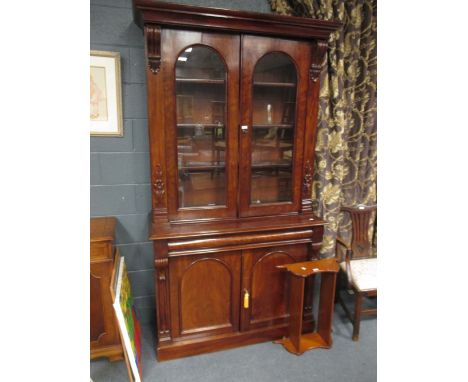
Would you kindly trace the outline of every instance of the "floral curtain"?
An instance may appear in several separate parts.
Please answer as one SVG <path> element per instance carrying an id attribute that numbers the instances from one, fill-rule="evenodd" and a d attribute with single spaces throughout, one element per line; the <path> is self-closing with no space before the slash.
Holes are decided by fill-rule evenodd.
<path id="1" fill-rule="evenodd" d="M 343 23 L 343 28 L 331 36 L 327 55 L 327 64 L 321 75 L 321 82 L 315 167 L 312 196 L 316 201 L 315 212 L 329 223 L 326 227 L 321 252 L 322 257 L 334 256 L 335 250 L 335 239 L 337 234 L 348 241 L 351 233 L 351 223 L 348 215 L 340 213 L 341 205 L 376 204 L 377 151 L 376 121 L 377 91 L 377 0 L 270 0 L 272 9 L 280 14 L 309 17 L 327 20 L 336 20 Z M 376 221 L 370 224 L 369 234 L 375 246 Z"/>

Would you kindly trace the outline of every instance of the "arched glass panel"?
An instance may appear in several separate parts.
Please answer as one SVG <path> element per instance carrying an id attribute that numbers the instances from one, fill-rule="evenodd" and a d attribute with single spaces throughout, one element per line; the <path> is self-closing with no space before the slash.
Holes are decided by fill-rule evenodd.
<path id="1" fill-rule="evenodd" d="M 260 59 L 255 68 L 253 79 L 253 114 L 251 164 L 251 204 L 286 202 L 292 201 L 292 165 L 293 161 L 295 120 L 297 75 L 295 65 L 287 55 L 282 53 L 270 53 Z"/>
<path id="2" fill-rule="evenodd" d="M 218 53 L 214 50 L 205 46 L 196 45 L 188 48 L 178 56 L 176 67 L 177 138 L 179 197 L 179 207 L 221 206 L 226 204 L 226 167 L 225 163 L 226 151 L 226 71 L 224 63 Z"/>

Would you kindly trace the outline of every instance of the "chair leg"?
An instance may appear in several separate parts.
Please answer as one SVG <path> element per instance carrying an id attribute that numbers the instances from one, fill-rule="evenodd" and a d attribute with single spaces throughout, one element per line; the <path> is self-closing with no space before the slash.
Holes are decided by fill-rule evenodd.
<path id="1" fill-rule="evenodd" d="M 352 340 L 354 341 L 358 341 L 359 337 L 360 326 L 362 307 L 362 303 L 363 297 L 362 293 L 356 291 L 355 296 L 355 305 L 354 314 L 353 327 L 353 331 Z"/>

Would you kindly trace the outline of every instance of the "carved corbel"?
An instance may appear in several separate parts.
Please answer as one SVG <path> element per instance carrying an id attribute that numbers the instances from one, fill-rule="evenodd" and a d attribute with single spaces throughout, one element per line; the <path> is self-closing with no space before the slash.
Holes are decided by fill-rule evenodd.
<path id="1" fill-rule="evenodd" d="M 154 248 L 155 284 L 157 316 L 158 337 L 159 341 L 168 341 L 171 339 L 170 326 L 170 309 L 169 286 L 169 273 L 167 251 L 167 244 L 160 241 L 154 241 Z"/>
<path id="2" fill-rule="evenodd" d="M 160 164 L 158 164 L 154 167 L 153 174 L 153 181 L 154 179 L 153 188 L 153 197 L 155 201 L 156 205 L 157 208 L 161 208 L 164 207 L 165 184 L 163 178 L 163 173 Z"/>
<path id="3" fill-rule="evenodd" d="M 157 280 L 161 281 L 165 281 L 166 279 L 166 273 L 168 265 L 168 258 L 158 258 L 153 262 L 155 262 L 155 266 L 157 274 L 156 273 Z"/>
<path id="4" fill-rule="evenodd" d="M 315 44 L 312 54 L 311 61 L 311 66 L 309 70 L 310 79 L 315 82 L 319 79 L 323 66 L 325 59 L 325 54 L 327 51 L 328 46 L 328 42 L 324 40 L 318 40 Z"/>
<path id="5" fill-rule="evenodd" d="M 151 24 L 146 24 L 144 28 L 144 32 L 146 44 L 146 54 L 148 67 L 154 75 L 159 72 L 161 63 L 161 29 L 159 26 Z"/>

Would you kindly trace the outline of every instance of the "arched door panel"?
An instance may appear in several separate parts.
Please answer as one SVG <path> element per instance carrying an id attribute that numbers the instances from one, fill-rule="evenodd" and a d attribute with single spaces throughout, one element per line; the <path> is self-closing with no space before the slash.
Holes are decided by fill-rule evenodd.
<path id="1" fill-rule="evenodd" d="M 238 330 L 239 310 L 240 274 L 240 267 L 241 259 L 238 253 L 227 253 L 214 256 L 206 256 L 202 255 L 170 259 L 170 268 L 171 278 L 170 282 L 171 298 L 172 330 L 174 337 L 200 334 L 205 333 L 215 334 L 236 331 Z"/>
<path id="2" fill-rule="evenodd" d="M 243 274 L 242 285 L 242 301 L 246 292 L 249 294 L 249 307 L 241 306 L 241 326 L 242 330 L 250 330 L 273 325 L 278 325 L 287 322 L 289 315 L 289 284 L 285 272 L 276 268 L 276 266 L 300 261 L 306 261 L 308 252 L 307 245 L 296 245 L 271 248 L 256 249 L 243 251 L 242 274 Z"/>

